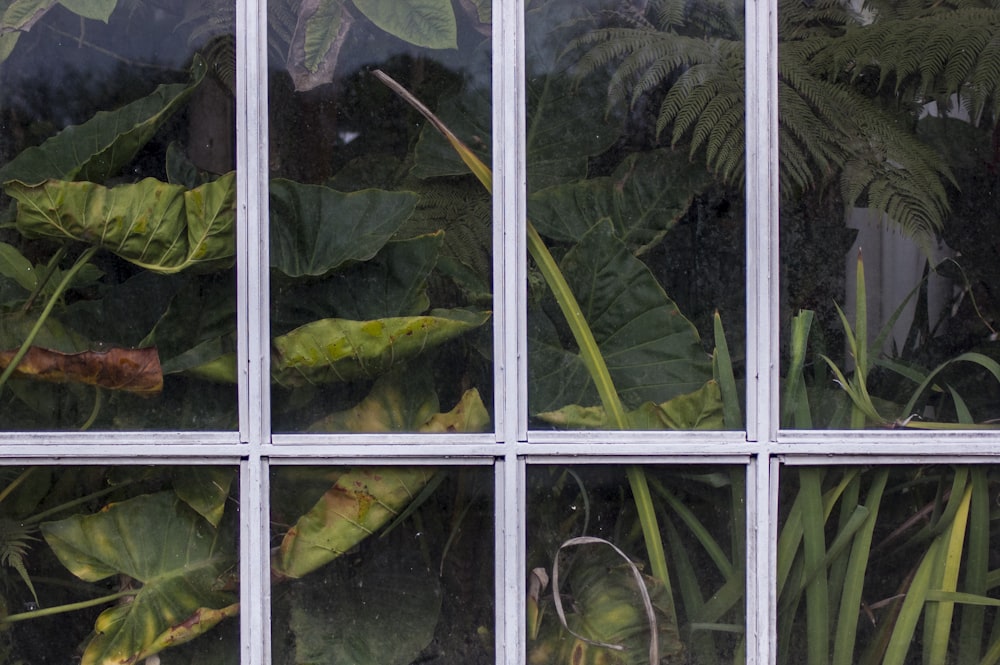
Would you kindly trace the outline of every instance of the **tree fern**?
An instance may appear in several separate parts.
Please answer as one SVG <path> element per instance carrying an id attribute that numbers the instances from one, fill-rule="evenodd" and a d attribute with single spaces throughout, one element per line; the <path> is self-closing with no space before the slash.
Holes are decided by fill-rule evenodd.
<path id="1" fill-rule="evenodd" d="M 837 184 L 847 205 L 866 205 L 889 215 L 903 230 L 921 237 L 938 231 L 949 211 L 946 187 L 953 179 L 942 157 L 917 139 L 914 129 L 923 105 L 934 100 L 945 109 L 952 95 L 959 95 L 977 118 L 984 111 L 996 115 L 1000 101 L 1000 11 L 979 0 L 956 0 L 946 3 L 921 0 L 872 0 L 859 12 L 844 0 L 780 1 L 779 117 L 780 185 L 785 198 L 795 197 L 805 190 Z M 656 124 L 656 137 L 669 136 L 672 145 L 686 143 L 691 156 L 701 155 L 708 167 L 732 185 L 744 181 L 744 45 L 739 23 L 722 5 L 670 0 L 650 1 L 642 21 L 635 18 L 632 5 L 601 15 L 601 24 L 572 43 L 569 50 L 579 49 L 578 77 L 612 66 L 608 95 L 609 105 L 633 104 L 652 94 L 662 99 Z"/>

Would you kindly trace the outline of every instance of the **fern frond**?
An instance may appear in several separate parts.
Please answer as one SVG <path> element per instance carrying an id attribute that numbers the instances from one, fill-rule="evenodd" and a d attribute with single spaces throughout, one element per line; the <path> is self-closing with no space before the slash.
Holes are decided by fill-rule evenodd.
<path id="1" fill-rule="evenodd" d="M 0 518 L 0 565 L 12 568 L 16 571 L 31 593 L 36 604 L 39 604 L 38 597 L 24 562 L 29 550 L 29 541 L 35 541 L 39 539 L 31 535 L 32 529 L 24 526 L 9 518 Z"/>

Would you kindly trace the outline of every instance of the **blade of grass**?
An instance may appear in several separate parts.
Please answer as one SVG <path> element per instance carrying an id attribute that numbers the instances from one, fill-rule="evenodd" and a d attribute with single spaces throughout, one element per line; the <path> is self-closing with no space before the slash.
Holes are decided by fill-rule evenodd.
<path id="1" fill-rule="evenodd" d="M 894 623 L 882 661 L 882 665 L 903 665 L 906 661 L 906 655 L 913 640 L 913 636 L 929 590 L 934 562 L 942 545 L 941 538 L 935 538 L 927 548 L 907 591 L 898 615 Z"/>
<path id="2" fill-rule="evenodd" d="M 728 429 L 737 430 L 743 429 L 743 421 L 741 409 L 741 398 L 737 389 L 731 356 L 729 350 L 720 314 L 716 309 L 713 319 L 715 350 L 713 354 L 713 368 L 716 380 L 719 384 L 723 402 L 723 411 L 724 423 Z"/>
<path id="3" fill-rule="evenodd" d="M 782 426 L 808 429 L 813 428 L 803 372 L 807 351 L 809 334 L 814 318 L 814 312 L 810 310 L 803 310 L 793 318 L 790 336 L 790 359 L 782 405 Z"/>

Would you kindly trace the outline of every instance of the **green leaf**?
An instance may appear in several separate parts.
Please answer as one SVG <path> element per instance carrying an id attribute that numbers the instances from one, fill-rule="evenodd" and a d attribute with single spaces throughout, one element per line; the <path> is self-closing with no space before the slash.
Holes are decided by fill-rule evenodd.
<path id="1" fill-rule="evenodd" d="M 95 515 L 77 515 L 64 520 L 42 524 L 41 533 L 60 561 L 70 572 L 86 581 L 96 582 L 116 574 L 132 579 L 137 588 L 130 602 L 116 605 L 100 614 L 95 625 L 95 634 L 87 645 L 82 661 L 83 665 L 132 664 L 164 647 L 201 633 L 235 611 L 234 595 L 212 589 L 218 578 L 237 563 L 232 544 L 225 533 L 216 531 L 169 491 L 111 504 Z"/>
<path id="2" fill-rule="evenodd" d="M 24 289 L 30 292 L 34 290 L 38 283 L 38 275 L 31 262 L 20 253 L 14 246 L 0 242 L 0 275 L 13 279 Z"/>
<path id="3" fill-rule="evenodd" d="M 89 182 L 47 181 L 33 187 L 17 181 L 6 183 L 6 192 L 18 201 L 17 227 L 27 237 L 67 238 L 100 246 L 145 269 L 161 273 L 175 273 L 186 269 L 213 270 L 230 265 L 235 251 L 234 234 L 236 187 L 234 171 L 215 181 L 190 190 L 148 178 L 138 183 L 108 188 Z"/>
<path id="4" fill-rule="evenodd" d="M 279 549 L 272 558 L 273 573 L 287 577 L 298 578 L 330 562 L 362 541 L 392 520 L 419 492 L 435 473 L 434 468 L 423 466 L 404 467 L 365 467 L 347 470 L 307 513 L 285 534 Z"/>
<path id="5" fill-rule="evenodd" d="M 226 503 L 229 497 L 230 488 L 235 475 L 231 468 L 207 466 L 192 466 L 179 469 L 174 475 L 173 488 L 178 497 L 216 528 L 220 524 Z"/>
<path id="6" fill-rule="evenodd" d="M 358 566 L 332 566 L 315 583 L 299 585 L 291 594 L 290 628 L 295 640 L 295 663 L 307 663 L 315 665 L 337 665 L 344 663 L 359 665 L 405 665 L 414 661 L 433 638 L 440 617 L 441 591 L 439 577 L 427 568 L 420 556 L 420 549 L 405 541 L 396 547 L 382 547 L 376 553 L 366 554 Z"/>
<path id="7" fill-rule="evenodd" d="M 59 0 L 59 4 L 74 13 L 84 18 L 99 20 L 107 23 L 111 14 L 116 7 L 118 0 Z"/>
<path id="8" fill-rule="evenodd" d="M 561 267 L 591 328 L 623 402 L 633 408 L 646 401 L 661 403 L 681 394 L 697 390 L 712 377 L 711 362 L 701 345 L 697 331 L 666 295 L 655 278 L 615 235 L 609 221 L 594 226 L 564 258 Z M 597 396 L 584 363 L 577 351 L 565 348 L 556 328 L 541 310 L 529 315 L 529 395 L 531 412 L 551 411 L 567 404 L 595 404 Z"/>
<path id="9" fill-rule="evenodd" d="M 436 49 L 457 49 L 457 27 L 451 0 L 407 0 L 403 2 L 396 0 L 354 0 L 355 6 L 379 28 L 403 40 L 419 46 Z"/>
<path id="10" fill-rule="evenodd" d="M 417 198 L 413 193 L 372 190 L 344 193 L 320 186 L 301 184 L 286 180 L 273 180 L 270 189 L 271 213 L 271 266 L 289 276 L 323 275 L 351 261 L 364 261 L 375 255 L 408 217 L 416 206 Z"/>
<path id="11" fill-rule="evenodd" d="M 482 432 L 489 424 L 490 418 L 476 389 L 466 391 L 457 405 L 449 413 L 438 413 L 439 403 L 434 390 L 430 372 L 411 369 L 392 372 L 379 378 L 368 395 L 356 406 L 348 410 L 332 414 L 312 424 L 308 430 L 312 432 L 351 432 L 356 433 L 405 432 L 437 433 L 454 432 Z"/>
<path id="12" fill-rule="evenodd" d="M 707 171 L 692 168 L 686 156 L 680 151 L 658 150 L 653 152 L 630 155 L 612 176 L 576 181 L 538 191 L 530 197 L 531 219 L 541 234 L 555 240 L 574 242 L 585 234 L 596 221 L 606 218 L 612 221 L 617 235 L 637 254 L 657 243 L 687 212 L 696 195 L 707 187 L 710 181 Z"/>
<path id="13" fill-rule="evenodd" d="M 463 310 L 434 310 L 429 315 L 409 317 L 394 317 L 365 321 L 326 319 L 313 322 L 272 340 L 272 378 L 281 385 L 291 387 L 314 383 L 345 381 L 366 377 L 374 378 L 407 359 L 420 354 L 459 335 L 482 325 L 489 319 L 489 313 L 471 312 Z"/>
<path id="14" fill-rule="evenodd" d="M 299 281 L 280 288 L 281 297 L 272 303 L 272 330 L 290 323 L 292 327 L 326 317 L 365 320 L 389 317 L 418 315 L 428 309 L 429 301 L 426 291 L 427 280 L 437 261 L 446 235 L 442 232 L 400 241 L 390 241 L 372 259 L 356 264 L 318 280 Z"/>
<path id="15" fill-rule="evenodd" d="M 0 169 L 0 183 L 16 180 L 29 185 L 39 184 L 48 179 L 63 180 L 86 180 L 101 182 L 118 173 L 154 135 L 163 122 L 181 107 L 204 78 L 207 68 L 203 60 L 196 56 L 190 84 L 162 84 L 152 93 L 117 110 L 99 112 L 83 124 L 68 127 L 39 146 L 27 148 Z"/>

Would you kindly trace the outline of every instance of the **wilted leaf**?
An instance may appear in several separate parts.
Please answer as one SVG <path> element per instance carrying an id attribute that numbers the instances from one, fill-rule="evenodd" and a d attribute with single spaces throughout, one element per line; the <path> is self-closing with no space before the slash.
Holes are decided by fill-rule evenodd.
<path id="1" fill-rule="evenodd" d="M 345 472 L 306 515 L 302 516 L 285 535 L 279 549 L 272 558 L 272 571 L 278 576 L 297 578 L 315 570 L 341 555 L 384 526 L 409 504 L 434 474 L 434 468 L 423 466 L 356 468 Z"/>
<path id="2" fill-rule="evenodd" d="M 436 49 L 457 49 L 457 27 L 451 0 L 408 0 L 404 3 L 397 0 L 353 0 L 356 7 L 377 26 L 383 30 L 403 40 L 419 46 Z"/>
<path id="3" fill-rule="evenodd" d="M 433 310 L 430 314 L 422 316 L 388 318 L 365 321 L 338 319 L 325 319 L 308 324 L 272 340 L 272 378 L 281 385 L 290 386 L 352 380 L 358 378 L 375 378 L 395 365 L 484 324 L 489 318 L 490 314 L 463 310 Z"/>
<path id="4" fill-rule="evenodd" d="M 681 395 L 659 405 L 647 402 L 626 414 L 629 428 L 635 430 L 724 430 L 723 405 L 718 383 L 712 380 L 693 393 Z M 609 425 L 604 408 L 599 406 L 584 407 L 576 405 L 568 405 L 556 411 L 536 414 L 539 419 L 553 426 L 569 429 L 606 429 Z"/>
<path id="5" fill-rule="evenodd" d="M 137 588 L 131 601 L 105 610 L 95 622 L 95 634 L 86 647 L 81 665 L 130 665 L 179 638 L 196 636 L 235 611 L 233 594 L 213 590 L 217 579 L 237 563 L 228 533 L 216 531 L 171 492 L 162 492 L 111 504 L 95 515 L 81 515 L 41 525 L 42 535 L 60 561 L 70 572 L 86 581 L 95 582 L 114 575 L 122 575 L 132 579 Z"/>
<path id="6" fill-rule="evenodd" d="M 303 0 L 298 11 L 298 18 L 286 61 L 286 68 L 294 83 L 296 91 L 307 91 L 332 81 L 340 51 L 346 39 L 354 18 L 345 6 L 344 0 Z"/>
<path id="7" fill-rule="evenodd" d="M 562 260 L 561 267 L 588 322 L 625 406 L 633 409 L 645 401 L 658 403 L 697 389 L 713 376 L 711 364 L 694 327 L 671 301 L 650 271 L 616 236 L 609 221 L 594 226 Z M 540 308 L 529 314 L 529 396 L 531 413 L 550 411 L 568 404 L 593 405 L 599 401 L 588 372 L 577 350 L 566 348 L 553 323 Z"/>
<path id="8" fill-rule="evenodd" d="M 119 172 L 153 136 L 165 120 L 171 116 L 187 99 L 204 78 L 207 68 L 203 60 L 196 56 L 190 84 L 162 84 L 151 94 L 112 112 L 99 112 L 83 124 L 66 128 L 40 145 L 24 150 L 0 169 L 0 184 L 15 180 L 34 186 L 48 179 L 61 180 L 84 180 L 102 182 Z"/>
<path id="9" fill-rule="evenodd" d="M 476 389 L 466 391 L 457 405 L 449 413 L 438 413 L 439 403 L 434 391 L 429 372 L 418 369 L 414 371 L 395 371 L 378 379 L 369 394 L 357 405 L 351 409 L 333 414 L 313 424 L 308 431 L 352 432 L 357 433 L 402 432 L 442 433 L 453 432 L 482 432 L 489 424 L 489 416 Z"/>
<path id="10" fill-rule="evenodd" d="M 17 227 L 28 237 L 67 238 L 98 245 L 145 269 L 161 273 L 173 273 L 195 267 L 204 270 L 212 270 L 231 265 L 235 250 L 234 228 L 236 190 L 235 173 L 231 172 L 212 182 L 190 190 L 148 178 L 138 183 L 107 188 L 91 182 L 74 182 L 51 180 L 33 187 L 17 181 L 6 183 L 6 192 L 18 201 Z"/>
<path id="11" fill-rule="evenodd" d="M 416 204 L 417 198 L 413 193 L 372 190 L 344 193 L 321 186 L 302 184 L 287 180 L 275 179 L 270 184 L 271 218 L 270 234 L 271 238 L 270 265 L 288 276 L 322 275 L 350 261 L 364 261 L 375 255 L 408 217 Z"/>
<path id="12" fill-rule="evenodd" d="M 31 379 L 57 383 L 81 383 L 114 390 L 122 390 L 144 395 L 158 394 L 162 389 L 163 380 L 156 348 L 131 349 L 113 348 L 101 351 L 91 351 L 69 354 L 34 346 L 29 348 L 13 373 L 14 378 Z M 16 350 L 0 351 L 0 369 L 6 368 L 16 354 Z"/>

